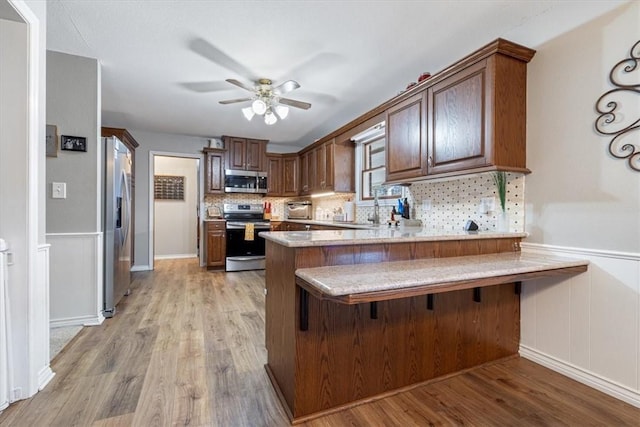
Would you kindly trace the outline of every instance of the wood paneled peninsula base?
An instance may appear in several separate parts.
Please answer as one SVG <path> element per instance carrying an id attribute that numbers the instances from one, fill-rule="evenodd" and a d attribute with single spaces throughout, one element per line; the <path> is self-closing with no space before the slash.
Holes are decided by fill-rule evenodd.
<path id="1" fill-rule="evenodd" d="M 267 372 L 292 422 L 297 423 L 340 409 L 387 395 L 429 380 L 517 354 L 520 336 L 520 310 L 519 291 L 522 280 L 561 274 L 575 274 L 587 270 L 587 261 L 539 258 L 520 253 L 521 233 L 456 233 L 444 235 L 409 229 L 378 229 L 260 233 L 266 240 L 266 347 L 268 351 Z"/>

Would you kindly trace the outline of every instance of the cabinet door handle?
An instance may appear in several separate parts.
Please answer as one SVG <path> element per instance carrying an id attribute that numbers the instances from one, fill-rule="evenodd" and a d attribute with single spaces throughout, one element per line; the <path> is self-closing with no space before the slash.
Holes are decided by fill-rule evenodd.
<path id="1" fill-rule="evenodd" d="M 428 166 L 433 166 L 433 159 L 431 155 L 429 156 L 428 157 Z"/>

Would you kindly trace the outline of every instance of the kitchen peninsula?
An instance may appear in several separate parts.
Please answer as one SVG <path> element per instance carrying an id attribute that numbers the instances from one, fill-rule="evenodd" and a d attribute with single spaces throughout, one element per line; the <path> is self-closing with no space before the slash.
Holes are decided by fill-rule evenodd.
<path id="1" fill-rule="evenodd" d="M 460 232 L 436 233 L 417 228 L 381 229 L 278 232 L 260 233 L 266 240 L 266 346 L 268 351 L 267 372 L 292 422 L 296 423 L 364 401 L 381 397 L 429 380 L 517 354 L 520 336 L 520 310 L 519 291 L 522 280 L 561 274 L 576 274 L 587 270 L 587 261 L 529 256 L 519 252 L 523 233 L 474 233 Z"/>

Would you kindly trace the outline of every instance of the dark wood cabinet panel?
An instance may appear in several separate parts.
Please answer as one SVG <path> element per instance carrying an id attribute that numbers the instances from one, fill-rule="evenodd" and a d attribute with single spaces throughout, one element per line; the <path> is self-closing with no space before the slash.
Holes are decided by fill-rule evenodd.
<path id="1" fill-rule="evenodd" d="M 314 150 L 310 150 L 305 152 L 300 155 L 300 182 L 301 186 L 300 193 L 302 195 L 310 195 L 314 187 L 315 179 L 315 154 Z"/>
<path id="2" fill-rule="evenodd" d="M 262 140 L 246 139 L 246 165 L 245 170 L 260 171 L 265 170 L 263 165 L 266 152 L 266 141 Z"/>
<path id="3" fill-rule="evenodd" d="M 281 196 L 283 192 L 283 179 L 283 171 L 282 166 L 283 160 L 281 155 L 277 154 L 267 154 L 267 176 L 268 188 L 267 195 L 274 196 Z"/>
<path id="4" fill-rule="evenodd" d="M 315 162 L 315 177 L 314 184 L 312 189 L 318 191 L 322 191 L 329 190 L 327 187 L 327 174 L 326 149 L 326 144 L 322 144 L 313 150 L 313 155 Z"/>
<path id="5" fill-rule="evenodd" d="M 439 81 L 427 90 L 428 106 L 428 147 L 429 151 L 428 168 L 428 175 L 454 174 L 462 172 L 466 173 L 485 170 L 509 170 L 527 173 L 526 165 L 526 62 L 509 56 L 494 54 L 463 69 Z"/>
<path id="6" fill-rule="evenodd" d="M 487 152 L 488 126 L 487 114 L 491 111 L 487 104 L 490 98 L 486 95 L 489 93 L 486 61 L 482 61 L 442 81 L 427 90 L 428 101 L 429 137 L 428 173 L 431 174 L 484 166 L 488 164 Z"/>
<path id="7" fill-rule="evenodd" d="M 251 139 L 229 136 L 222 136 L 227 154 L 227 169 L 261 171 L 265 171 L 266 167 L 266 147 L 268 141 L 264 140 Z"/>
<path id="8" fill-rule="evenodd" d="M 225 265 L 226 249 L 226 237 L 225 228 L 226 224 L 225 221 L 207 221 L 206 223 L 207 250 L 206 254 L 207 268 L 224 267 Z"/>
<path id="9" fill-rule="evenodd" d="M 300 154 L 300 175 L 301 195 L 331 191 L 342 192 L 354 192 L 355 156 L 355 147 L 349 140 L 338 144 L 334 138 L 319 144 L 315 145 Z"/>
<path id="10" fill-rule="evenodd" d="M 282 196 L 296 196 L 299 192 L 299 158 L 297 154 L 291 155 L 283 155 L 282 162 L 283 173 L 282 174 Z"/>
<path id="11" fill-rule="evenodd" d="M 325 154 L 327 161 L 327 186 L 337 192 L 355 192 L 355 146 L 349 139 L 343 140 L 336 138 L 326 143 L 327 147 Z"/>
<path id="12" fill-rule="evenodd" d="M 246 139 L 242 138 L 232 137 L 225 137 L 224 142 L 225 148 L 227 152 L 227 168 L 230 169 L 244 170 L 247 162 L 246 159 Z"/>
<path id="13" fill-rule="evenodd" d="M 205 153 L 205 194 L 219 194 L 224 192 L 224 187 L 225 151 L 218 149 L 210 149 L 206 148 L 202 151 Z"/>
<path id="14" fill-rule="evenodd" d="M 419 177 L 426 174 L 426 129 L 425 102 L 423 93 L 418 93 L 412 97 L 390 108 L 386 115 L 386 140 L 387 144 L 386 153 L 386 181 L 394 181 Z"/>

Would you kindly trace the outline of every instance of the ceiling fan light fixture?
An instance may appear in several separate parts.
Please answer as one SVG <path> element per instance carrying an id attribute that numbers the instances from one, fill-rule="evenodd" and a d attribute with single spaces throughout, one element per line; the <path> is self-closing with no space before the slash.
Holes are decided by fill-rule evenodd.
<path id="1" fill-rule="evenodd" d="M 287 117 L 289 112 L 289 108 L 285 106 L 281 105 L 277 105 L 275 108 L 275 111 L 278 116 L 283 120 Z"/>
<path id="2" fill-rule="evenodd" d="M 256 99 L 252 104 L 252 109 L 255 114 L 261 115 L 265 114 L 265 113 L 267 109 L 266 103 L 261 99 Z"/>
<path id="3" fill-rule="evenodd" d="M 268 125 L 272 125 L 276 123 L 277 122 L 277 118 L 275 114 L 270 110 L 265 114 L 265 123 Z"/>
<path id="4" fill-rule="evenodd" d="M 249 121 L 251 121 L 251 120 L 255 114 L 252 108 L 251 107 L 247 107 L 242 109 L 242 112 L 245 118 Z"/>

